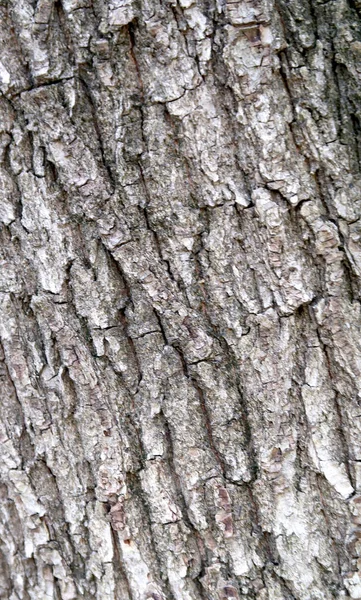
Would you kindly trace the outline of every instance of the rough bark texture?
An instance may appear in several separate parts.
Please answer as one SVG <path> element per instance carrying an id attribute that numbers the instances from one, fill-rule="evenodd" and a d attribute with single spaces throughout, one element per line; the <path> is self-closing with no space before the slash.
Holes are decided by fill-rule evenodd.
<path id="1" fill-rule="evenodd" d="M 361 253 L 360 101 L 361 55 L 360 0 L 109 0 L 2 0 L 0 77 L 1 179 L 1 245 L 0 298 L 1 345 L 0 472 L 0 597 L 6 600 L 207 600 L 328 600 L 347 597 L 361 599 L 361 372 L 360 311 Z"/>

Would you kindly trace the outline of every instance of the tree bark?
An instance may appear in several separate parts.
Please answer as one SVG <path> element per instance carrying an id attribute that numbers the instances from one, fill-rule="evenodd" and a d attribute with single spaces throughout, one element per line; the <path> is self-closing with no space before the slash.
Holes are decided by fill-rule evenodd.
<path id="1" fill-rule="evenodd" d="M 1 192 L 0 334 L 2 399 L 0 410 L 0 596 L 6 600 L 254 600 L 325 600 L 361 597 L 361 391 L 360 290 L 361 275 L 360 78 L 361 37 L 360 0 L 101 0 L 2 0 L 0 74 Z"/>

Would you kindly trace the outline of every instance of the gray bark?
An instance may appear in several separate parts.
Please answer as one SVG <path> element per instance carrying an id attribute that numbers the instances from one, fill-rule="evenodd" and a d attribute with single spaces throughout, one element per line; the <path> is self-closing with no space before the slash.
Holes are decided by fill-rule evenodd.
<path id="1" fill-rule="evenodd" d="M 0 65 L 1 196 L 0 331 L 1 336 L 0 477 L 0 597 L 9 600 L 238 600 L 325 600 L 361 597 L 361 393 L 360 288 L 361 277 L 360 78 L 361 35 L 360 0 L 91 0 L 1 0 Z"/>

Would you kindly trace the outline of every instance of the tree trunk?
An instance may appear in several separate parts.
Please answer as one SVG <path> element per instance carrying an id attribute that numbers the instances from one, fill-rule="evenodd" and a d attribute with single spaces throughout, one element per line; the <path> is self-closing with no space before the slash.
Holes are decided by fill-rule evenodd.
<path id="1" fill-rule="evenodd" d="M 0 77 L 1 205 L 0 331 L 1 335 L 0 484 L 0 597 L 6 600 L 325 600 L 361 597 L 361 389 L 360 290 L 361 274 L 360 79 L 361 37 L 360 0 L 170 0 L 2 0 Z"/>

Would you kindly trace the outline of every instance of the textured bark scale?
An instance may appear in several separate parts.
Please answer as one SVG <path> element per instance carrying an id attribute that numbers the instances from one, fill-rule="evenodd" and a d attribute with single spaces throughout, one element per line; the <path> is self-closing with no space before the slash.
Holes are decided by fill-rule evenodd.
<path id="1" fill-rule="evenodd" d="M 361 0 L 0 0 L 0 379 L 0 597 L 6 600 L 304 600 L 361 599 L 361 221 L 360 130 Z"/>

